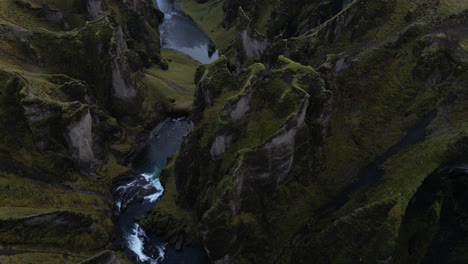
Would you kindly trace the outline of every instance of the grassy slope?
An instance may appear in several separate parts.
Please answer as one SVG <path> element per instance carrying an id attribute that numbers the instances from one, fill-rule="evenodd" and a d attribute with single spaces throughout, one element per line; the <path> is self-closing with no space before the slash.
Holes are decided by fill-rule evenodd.
<path id="1" fill-rule="evenodd" d="M 194 77 L 196 69 L 200 64 L 189 56 L 177 51 L 168 49 L 163 49 L 161 52 L 162 56 L 168 61 L 169 66 L 169 70 L 163 70 L 158 67 L 153 67 L 145 70 L 142 82 L 148 92 L 145 96 L 147 102 L 162 102 L 166 109 L 170 112 L 186 112 L 190 111 L 193 99 L 195 88 Z"/>
<path id="2" fill-rule="evenodd" d="M 211 39 L 216 45 L 219 50 L 224 53 L 228 50 L 235 41 L 236 37 L 235 32 L 235 26 L 226 31 L 223 27 L 222 24 L 224 18 L 224 14 L 223 10 L 224 0 L 210 0 L 205 3 L 201 4 L 191 0 L 177 0 L 178 5 L 183 11 L 194 19 L 194 20 L 200 27 Z"/>
<path id="3" fill-rule="evenodd" d="M 389 20 L 368 32 L 362 39 L 349 43 L 351 33 L 346 30 L 334 44 L 319 48 L 318 57 L 322 54 L 340 53 L 351 54 L 365 45 L 360 54 L 353 57 L 352 66 L 340 72 L 332 84 L 335 100 L 330 132 L 324 147 L 323 161 L 325 165 L 322 172 L 316 181 L 321 190 L 317 190 L 312 185 L 305 198 L 313 208 L 332 200 L 352 178 L 358 176 L 359 170 L 400 140 L 409 128 L 432 109 L 439 109 L 437 116 L 428 127 L 426 140 L 402 149 L 383 164 L 384 175 L 377 185 L 361 193 L 352 195 L 350 202 L 328 217 L 326 221 L 343 219 L 370 203 L 397 196 L 398 206 L 388 213 L 386 224 L 389 229 L 384 228 L 374 233 L 385 238 L 379 244 L 379 254 L 386 255 L 391 254 L 398 231 L 399 223 L 410 199 L 425 178 L 444 161 L 447 147 L 466 135 L 468 128 L 468 119 L 462 114 L 467 111 L 466 92 L 463 88 L 467 78 L 465 74 L 438 82 L 420 79 L 414 76 L 413 68 L 420 64 L 420 59 L 414 54 L 416 41 L 410 37 L 401 47 L 394 48 L 384 47 L 383 43 L 393 41 L 408 23 L 404 18 L 409 10 L 417 10 L 423 13 L 430 13 L 433 6 L 422 1 L 396 1 L 396 7 Z M 447 17 L 444 8 L 453 2 L 447 1 L 433 17 L 423 17 L 421 21 L 430 24 L 432 19 Z M 461 98 L 451 106 L 439 107 L 449 92 L 454 93 Z M 352 243 L 350 236 L 363 235 L 364 231 L 357 226 L 354 234 L 346 236 L 338 231 L 331 234 Z M 357 248 L 350 246 L 339 246 L 335 249 L 346 256 L 352 256 Z M 443 61 L 433 60 L 432 65 L 444 65 Z M 345 260 L 336 258 L 337 263 Z M 421 31 L 419 37 L 423 36 L 425 31 Z M 443 71 L 444 66 L 440 66 L 439 71 Z M 364 224 L 364 220 L 354 225 Z M 456 8 L 455 4 L 450 8 Z"/>
<path id="4" fill-rule="evenodd" d="M 83 216 L 83 220 L 89 217 L 94 223 L 93 232 L 84 236 L 70 232 L 62 233 L 62 238 L 54 237 L 53 229 L 31 227 L 23 234 L 3 234 L 0 240 L 0 250 L 7 249 L 18 250 L 13 255 L 0 255 L 0 263 L 76 263 L 96 254 L 98 249 L 108 247 L 109 235 L 113 232 L 112 213 L 112 200 L 109 193 L 109 187 L 113 178 L 125 172 L 128 168 L 118 165 L 113 157 L 109 158 L 98 170 L 98 177 L 84 178 L 71 169 L 69 164 L 64 164 L 52 156 L 37 150 L 30 131 L 16 98 L 18 91 L 12 84 L 18 74 L 27 80 L 33 92 L 40 97 L 56 100 L 67 100 L 59 86 L 48 81 L 48 75 L 42 75 L 46 70 L 27 60 L 14 41 L 2 38 L 0 45 L 0 161 L 16 164 L 17 168 L 7 172 L 0 168 L 0 221 L 17 221 L 19 226 L 28 217 L 57 212 L 66 212 L 77 213 Z M 62 30 L 61 26 L 47 21 L 35 13 L 18 7 L 14 2 L 1 0 L 0 5 L 0 24 L 4 24 L 22 29 L 30 29 L 43 28 L 49 30 Z M 77 1 L 46 1 L 52 8 L 58 8 L 72 19 L 72 25 L 82 25 L 87 17 L 77 5 Z M 71 246 L 71 242 L 85 243 L 79 248 Z M 43 1 L 29 1 L 34 5 Z M 43 236 L 42 229 L 49 235 Z"/>
<path id="5" fill-rule="evenodd" d="M 63 36 L 79 47 L 88 42 L 85 36 L 86 29 L 64 33 L 61 25 L 51 23 L 40 17 L 38 12 L 20 8 L 11 1 L 2 1 L 0 3 L 0 23 L 26 30 L 40 28 L 45 29 L 32 45 L 39 45 L 46 54 L 46 67 L 31 62 L 24 50 L 20 49 L 15 39 L 0 38 L 0 128 L 0 161 L 5 160 L 31 172 L 24 174 L 20 171 L 3 172 L 0 167 L 0 221 L 17 221 L 17 227 L 28 217 L 34 215 L 61 212 L 79 213 L 93 220 L 95 232 L 89 237 L 82 237 L 69 231 L 63 239 L 54 238 L 54 231 L 50 230 L 48 238 L 42 236 L 39 229 L 28 229 L 29 235 L 14 235 L 5 233 L 0 242 L 0 249 L 8 248 L 22 251 L 9 256 L 0 256 L 0 262 L 37 263 L 75 263 L 96 254 L 98 249 L 108 247 L 107 243 L 113 230 L 111 197 L 108 191 L 113 179 L 129 169 L 118 164 L 111 155 L 98 169 L 98 176 L 93 178 L 80 177 L 70 166 L 51 156 L 37 150 L 27 124 L 23 117 L 22 110 L 16 98 L 19 89 L 11 85 L 16 79 L 16 75 L 21 76 L 28 83 L 32 93 L 44 99 L 65 102 L 69 101 L 61 86 L 50 82 L 48 73 L 61 72 L 77 65 L 84 66 L 79 63 L 71 63 L 61 66 L 56 66 L 64 61 L 63 55 L 68 56 L 70 60 L 76 59 L 75 53 L 64 50 L 64 54 L 51 49 L 48 41 L 55 41 L 51 44 L 62 43 Z M 157 67 L 149 68 L 135 77 L 142 76 L 139 88 L 145 98 L 144 109 L 148 112 L 154 112 L 156 103 L 161 102 L 169 112 L 185 112 L 190 110 L 195 87 L 193 80 L 195 69 L 199 64 L 188 56 L 171 50 L 163 50 L 162 55 L 168 62 L 170 70 L 164 71 Z M 70 21 L 73 27 L 85 25 L 86 16 L 77 1 L 51 1 L 46 1 L 51 7 L 60 9 Z M 120 139 L 111 148 L 125 154 L 133 149 L 132 145 L 135 138 L 130 134 L 138 134 L 143 128 L 128 126 Z M 98 32 L 108 32 L 105 23 L 91 23 Z M 118 16 L 124 16 L 118 6 L 113 3 L 107 3 Z M 71 242 L 85 242 L 90 239 L 83 247 L 70 246 Z M 42 1 L 28 0 L 34 8 L 40 7 Z M 106 122 L 117 122 L 110 119 Z M 52 180 L 57 184 L 49 184 Z M 55 240 L 60 242 L 50 244 Z M 123 260 L 123 254 L 118 256 Z M 42 175 L 36 178 L 35 174 Z"/>
<path id="6" fill-rule="evenodd" d="M 176 203 L 176 191 L 175 182 L 173 176 L 174 159 L 172 159 L 164 171 L 162 172 L 161 177 L 164 182 L 164 194 L 156 206 L 145 219 L 141 222 L 145 230 L 158 234 L 162 234 L 169 240 L 177 238 L 179 240 L 189 239 L 192 237 L 196 237 L 197 228 L 192 213 L 181 208 Z"/>
<path id="7" fill-rule="evenodd" d="M 309 219 L 311 212 L 335 198 L 361 169 L 396 143 L 405 135 L 406 131 L 431 110 L 439 109 L 437 116 L 428 127 L 426 140 L 404 148 L 385 162 L 383 166 L 385 172 L 379 184 L 358 195 L 353 194 L 349 203 L 326 219 L 327 224 L 337 219 L 344 226 L 352 220 L 354 227 L 349 233 L 338 233 L 339 238 L 348 239 L 348 246 L 341 244 L 337 249 L 336 262 L 346 262 L 346 254 L 353 255 L 360 248 L 354 248 L 352 237 L 357 236 L 370 224 L 376 224 L 374 236 L 378 233 L 377 240 L 364 241 L 369 248 L 374 243 L 379 245 L 378 254 L 386 255 L 391 253 L 398 231 L 399 223 L 409 200 L 426 176 L 443 162 L 447 147 L 465 135 L 468 128 L 468 121 L 465 117 L 467 101 L 463 98 L 466 94 L 463 89 L 467 79 L 467 74 L 454 76 L 442 81 L 431 81 L 415 77 L 413 69 L 421 63 L 416 40 L 423 36 L 434 21 L 442 21 L 452 14 L 459 14 L 467 7 L 460 1 L 443 1 L 438 11 L 435 4 L 424 1 L 411 1 L 399 0 L 394 2 L 382 1 L 370 1 L 374 12 L 385 12 L 389 17 L 370 16 L 354 22 L 367 29 L 364 34 L 352 40 L 353 28 L 348 28 L 333 44 L 311 43 L 311 46 L 318 46 L 314 57 L 309 61 L 315 66 L 322 64 L 328 54 L 344 54 L 352 56 L 352 66 L 344 70 L 330 81 L 330 88 L 335 95 L 335 99 L 329 134 L 320 157 L 323 166 L 320 175 L 311 175 L 312 183 L 308 186 L 280 186 L 277 194 L 286 200 L 297 201 L 293 197 L 300 193 L 300 202 L 277 205 L 267 218 L 275 235 L 267 240 L 272 244 L 272 251 L 278 248 L 303 219 Z M 215 41 L 223 31 L 218 29 L 211 32 L 205 28 L 214 28 L 215 18 L 204 17 L 217 7 L 214 0 L 201 5 L 193 1 L 180 0 L 183 10 L 194 18 L 208 33 Z M 217 124 L 221 122 L 216 114 L 223 109 L 215 100 L 215 105 L 205 110 L 200 126 L 205 128 L 199 143 L 206 148 Z M 399 38 L 412 22 L 422 23 L 422 28 L 415 24 L 412 29 L 416 29 L 416 36 L 411 36 L 397 47 L 385 46 Z M 390 206 L 383 218 L 373 223 L 366 222 L 368 217 L 374 217 L 373 210 L 381 205 Z M 441 103 L 450 92 L 461 97 L 453 105 L 441 107 Z M 257 139 L 258 131 L 254 130 L 237 141 L 244 142 Z M 445 62 L 435 59 L 431 64 L 443 72 Z M 217 99 L 223 103 L 225 94 L 233 96 L 227 87 Z M 459 44 L 466 49 L 466 38 L 459 39 Z M 262 120 L 271 120 L 267 113 L 261 113 Z M 340 229 L 338 228 L 327 235 L 336 236 Z M 232 145 L 234 153 L 238 150 L 237 145 Z M 389 6 L 379 7 L 380 2 Z M 438 57 L 437 52 L 428 56 Z M 375 257 L 371 252 L 367 257 Z M 235 160 L 234 156 L 225 159 Z M 284 216 L 286 210 L 291 213 Z"/>
<path id="8" fill-rule="evenodd" d="M 413 69 L 416 65 L 418 58 L 412 55 L 415 42 L 410 40 L 407 44 L 397 50 L 380 47 L 371 48 L 362 53 L 351 68 L 345 70 L 340 73 L 334 85 L 339 107 L 335 107 L 331 122 L 331 135 L 327 140 L 325 147 L 327 159 L 327 169 L 322 179 L 333 185 L 333 180 L 347 181 L 344 175 L 361 167 L 396 143 L 413 124 L 429 111 L 437 107 L 450 90 L 460 95 L 462 84 L 455 79 L 447 80 L 456 84 L 452 86 L 443 83 L 427 84 L 413 76 Z M 457 101 L 455 106 L 448 109 L 449 121 L 440 121 L 436 126 L 437 119 L 433 122 L 431 134 L 437 134 L 437 139 L 429 137 L 427 141 L 413 148 L 433 147 L 437 153 L 442 154 L 448 144 L 461 136 L 455 136 L 466 128 L 465 120 L 460 116 L 458 107 L 463 106 L 464 101 Z M 398 24 L 404 23 L 402 18 L 392 17 L 392 23 L 387 23 L 377 30 L 381 34 L 395 35 L 394 30 Z M 434 168 L 434 164 L 428 161 L 434 158 L 428 149 L 425 164 L 427 170 L 419 172 L 421 176 L 416 178 L 414 183 L 406 186 L 418 186 L 425 174 Z M 429 140 L 440 140 L 436 147 Z M 392 16 L 406 15 L 397 11 Z M 451 129 L 445 129 L 452 124 L 459 124 Z M 398 1 L 397 6 L 403 5 L 405 1 Z M 375 32 L 371 31 L 368 37 L 375 36 Z M 386 39 L 387 35 L 382 35 L 381 39 Z M 345 34 L 341 41 L 347 39 Z M 340 39 L 337 45 L 341 45 Z"/>

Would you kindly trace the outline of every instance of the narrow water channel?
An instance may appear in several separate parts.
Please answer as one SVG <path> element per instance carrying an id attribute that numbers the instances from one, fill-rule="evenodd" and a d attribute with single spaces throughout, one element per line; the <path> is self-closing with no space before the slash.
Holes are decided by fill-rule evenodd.
<path id="1" fill-rule="evenodd" d="M 157 0 L 157 4 L 159 8 L 164 14 L 164 19 L 159 28 L 161 41 L 161 46 L 164 48 L 168 48 L 180 51 L 189 55 L 200 62 L 204 64 L 210 63 L 219 58 L 219 53 L 214 44 L 202 30 L 197 25 L 193 20 L 193 19 L 182 12 L 177 8 L 174 0 Z"/>
<path id="2" fill-rule="evenodd" d="M 144 150 L 138 155 L 133 164 L 141 173 L 131 173 L 122 177 L 113 189 L 120 239 L 126 257 L 134 263 L 141 264 L 207 264 L 209 260 L 203 248 L 185 247 L 178 251 L 173 246 L 169 245 L 162 239 L 147 233 L 139 224 L 139 220 L 145 217 L 150 210 L 156 206 L 158 201 L 164 193 L 164 189 L 159 180 L 159 174 L 166 166 L 167 158 L 176 153 L 182 143 L 183 137 L 189 130 L 190 126 L 186 117 L 180 118 L 168 118 L 153 130 L 148 144 Z M 160 34 L 162 47 L 177 50 L 187 54 L 202 63 L 209 63 L 219 58 L 219 53 L 213 43 L 195 23 L 191 18 L 176 8 L 173 0 L 157 0 L 158 7 L 166 15 L 160 27 Z"/>
<path id="3" fill-rule="evenodd" d="M 172 119 L 167 119 L 154 129 L 147 147 L 137 156 L 134 166 L 142 173 L 131 173 L 120 179 L 113 192 L 114 199 L 118 216 L 117 219 L 121 238 L 122 246 L 127 257 L 135 263 L 159 263 L 164 260 L 165 256 L 166 245 L 163 241 L 146 234 L 137 221 L 144 217 L 156 204 L 158 200 L 163 194 L 164 190 L 159 180 L 159 173 L 165 168 L 168 157 L 177 152 L 181 144 L 183 137 L 189 130 L 189 124 L 186 118 L 174 118 Z"/>

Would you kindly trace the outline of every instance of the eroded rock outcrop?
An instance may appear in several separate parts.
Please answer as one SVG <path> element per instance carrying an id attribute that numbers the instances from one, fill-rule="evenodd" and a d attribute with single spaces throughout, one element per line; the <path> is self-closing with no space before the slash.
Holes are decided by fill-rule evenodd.
<path id="1" fill-rule="evenodd" d="M 425 179 L 445 160 L 447 147 L 463 136 L 467 127 L 466 110 L 467 51 L 466 44 L 466 12 L 444 1 L 279 1 L 225 1 L 223 26 L 233 38 L 225 53 L 231 57 L 200 68 L 196 78 L 198 86 L 193 117 L 195 128 L 187 137 L 167 179 L 174 179 L 178 205 L 194 213 L 194 225 L 200 225 L 199 234 L 211 259 L 216 263 L 363 263 L 422 262 L 438 258 L 439 262 L 463 261 L 463 240 L 456 236 L 456 253 L 446 253 L 444 235 L 452 237 L 455 229 L 463 233 L 460 222 L 452 221 L 465 213 L 461 210 L 452 210 L 463 198 L 454 199 L 449 187 L 428 187 Z M 301 88 L 306 93 L 293 98 L 279 83 Z M 197 9 L 197 21 L 217 7 L 204 4 L 205 9 Z M 420 227 L 435 237 L 427 237 L 419 229 L 412 231 L 417 221 L 426 222 Z M 444 214 L 454 228 L 450 230 L 439 217 Z M 417 200 L 430 200 L 423 211 Z M 160 217 L 170 210 L 158 210 Z M 319 92 L 311 87 L 326 87 Z M 269 98 L 265 105 L 261 97 Z M 219 32 L 211 32 L 216 39 Z M 440 179 L 433 182 L 447 184 Z M 333 102 L 328 91 L 333 91 Z M 259 68 L 258 60 L 265 65 Z M 444 193 L 439 196 L 427 193 Z M 443 203 L 446 211 L 439 206 Z"/>
<path id="2" fill-rule="evenodd" d="M 152 1 L 125 1 L 89 0 L 40 1 L 18 0 L 1 3 L 0 26 L 0 165 L 0 200 L 1 244 L 26 249 L 19 254 L 0 254 L 0 262 L 23 262 L 27 259 L 40 259 L 50 263 L 76 263 L 108 248 L 114 237 L 114 227 L 111 220 L 113 207 L 109 186 L 112 179 L 128 171 L 128 162 L 153 125 L 165 116 L 165 109 L 158 107 L 157 98 L 142 98 L 152 88 L 135 81 L 145 67 L 157 66 L 161 61 L 158 28 L 158 14 Z M 101 262 L 118 263 L 121 256 L 111 253 L 95 261 Z M 45 250 L 40 257 L 32 255 L 38 247 Z M 143 15 L 138 9 L 145 5 L 148 10 Z"/>
<path id="3" fill-rule="evenodd" d="M 238 16 L 239 16 L 237 24 L 237 29 L 243 52 L 248 58 L 253 58 L 260 59 L 263 55 L 269 45 L 269 40 L 262 36 L 256 31 L 254 27 L 251 26 L 251 19 L 247 16 L 242 8 L 239 8 Z"/>
<path id="4" fill-rule="evenodd" d="M 94 19 L 98 17 L 103 14 L 102 3 L 102 1 L 100 0 L 82 0 L 82 4 L 86 9 L 88 14 L 91 19 Z"/>
<path id="5" fill-rule="evenodd" d="M 468 259 L 462 252 L 466 251 L 467 236 L 466 219 L 468 204 L 467 190 L 468 184 L 468 166 L 465 164 L 458 164 L 447 167 L 438 169 L 426 178 L 410 201 L 410 203 L 405 213 L 399 233 L 399 244 L 393 263 L 417 262 L 422 263 L 454 263 L 458 262 L 462 263 Z"/>
<path id="6" fill-rule="evenodd" d="M 205 115 L 216 115 L 216 109 L 225 109 L 217 115 L 224 123 L 208 123 L 209 130 L 205 130 L 196 123 L 194 131 L 189 134 L 183 144 L 175 163 L 174 177 L 179 202 L 188 207 L 195 207 L 200 218 L 202 236 L 205 247 L 212 260 L 218 263 L 235 263 L 241 255 L 248 254 L 243 245 L 255 235 L 261 235 L 257 229 L 266 228 L 261 215 L 270 213 L 276 209 L 262 207 L 251 210 L 265 199 L 275 199 L 276 194 L 285 182 L 295 181 L 292 176 L 300 141 L 313 135 L 308 132 L 311 122 L 322 115 L 308 115 L 310 104 L 326 112 L 326 103 L 330 98 L 330 93 L 324 89 L 322 80 L 312 69 L 281 57 L 277 69 L 264 75 L 264 65 L 255 64 L 241 72 L 238 79 L 218 67 L 225 65 L 223 57 L 206 69 L 198 84 L 198 92 L 205 96 L 199 96 Z M 255 238 L 255 242 L 248 243 L 254 250 L 260 243 L 261 238 Z M 269 193 L 254 194 L 256 189 L 269 189 Z M 210 130 L 214 132 L 212 136 L 208 136 Z M 271 113 L 264 112 L 267 107 Z M 224 85 L 223 90 L 217 85 Z M 316 134 L 322 135 L 322 130 Z M 218 164 L 212 167 L 211 163 Z M 251 235 L 245 234 L 252 231 Z"/>

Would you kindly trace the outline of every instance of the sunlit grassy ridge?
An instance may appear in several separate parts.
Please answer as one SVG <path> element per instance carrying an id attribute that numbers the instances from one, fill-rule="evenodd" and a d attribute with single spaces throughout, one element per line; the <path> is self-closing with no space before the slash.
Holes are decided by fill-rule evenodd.
<path id="1" fill-rule="evenodd" d="M 189 56 L 174 50 L 163 49 L 161 53 L 168 62 L 169 69 L 163 70 L 158 67 L 155 67 L 145 70 L 142 82 L 147 88 L 146 100 L 150 102 L 159 101 L 171 112 L 186 112 L 190 111 L 194 97 L 195 86 L 194 79 L 196 69 L 200 64 Z"/>

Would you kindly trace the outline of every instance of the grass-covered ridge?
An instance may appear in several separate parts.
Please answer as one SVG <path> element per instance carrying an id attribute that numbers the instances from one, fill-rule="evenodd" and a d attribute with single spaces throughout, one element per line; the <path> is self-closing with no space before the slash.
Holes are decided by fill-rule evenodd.
<path id="1" fill-rule="evenodd" d="M 151 102 L 157 101 L 162 103 L 165 108 L 170 112 L 177 113 L 186 113 L 190 111 L 194 97 L 195 86 L 194 79 L 196 68 L 200 64 L 189 56 L 176 51 L 175 50 L 163 49 L 161 54 L 168 62 L 168 69 L 162 69 L 159 67 L 153 67 L 145 70 L 142 84 L 146 89 L 145 100 Z"/>
<path id="2" fill-rule="evenodd" d="M 162 60 L 159 48 L 159 37 L 157 29 L 160 18 L 151 1 L 135 1 L 139 10 L 121 1 L 100 1 L 95 14 L 88 13 L 86 1 L 20 0 L 16 1 L 0 1 L 0 222 L 0 251 L 9 253 L 0 255 L 0 262 L 27 263 L 78 263 L 112 247 L 114 237 L 113 206 L 110 187 L 114 178 L 128 171 L 128 158 L 135 152 L 136 144 L 158 120 L 163 119 L 169 108 L 159 107 L 165 99 L 150 97 L 143 102 L 143 96 L 156 87 L 141 86 L 138 79 L 145 74 L 146 69 L 165 74 L 160 68 L 168 65 Z M 185 66 L 189 74 L 193 74 L 196 64 L 182 56 L 174 55 L 177 66 Z M 185 90 L 180 97 L 186 109 L 194 88 L 188 79 L 183 82 Z M 91 146 L 82 153 L 80 138 L 70 138 L 72 128 Z M 93 160 L 87 167 L 80 159 L 85 155 Z M 123 259 L 123 254 L 117 253 L 117 258 Z M 169 97 L 179 98 L 176 92 Z"/>
<path id="3" fill-rule="evenodd" d="M 230 49 L 234 42 L 236 37 L 235 34 L 235 28 L 227 29 L 223 28 L 224 14 L 223 8 L 225 1 L 223 0 L 209 0 L 202 4 L 198 3 L 197 1 L 185 0 L 177 0 L 179 7 L 194 20 L 216 45 L 219 50 L 223 53 Z"/>
<path id="4" fill-rule="evenodd" d="M 240 21 L 253 23 L 253 29 L 264 33 L 263 23 L 267 20 L 266 34 L 272 43 L 258 64 L 248 60 L 237 69 L 226 69 L 227 59 L 223 58 L 209 66 L 200 67 L 197 71 L 198 86 L 194 110 L 195 130 L 188 136 L 175 162 L 174 173 L 177 204 L 194 214 L 212 260 L 228 259 L 236 263 L 320 263 L 392 262 L 400 253 L 403 258 L 420 262 L 432 254 L 429 245 L 444 239 L 424 236 L 421 227 L 412 233 L 404 231 L 416 227 L 421 215 L 411 216 L 419 208 L 412 207 L 412 199 L 428 176 L 446 163 L 448 148 L 467 135 L 466 104 L 467 62 L 466 37 L 466 6 L 458 1 L 362 1 L 355 1 L 342 10 L 331 10 L 338 1 L 276 1 L 271 15 L 267 4 L 262 11 L 254 11 L 263 1 L 207 1 L 202 4 L 192 1 L 180 1 L 182 8 L 200 24 L 206 19 L 213 32 L 206 31 L 214 40 L 219 32 L 219 23 L 204 16 L 223 5 L 224 16 L 216 16 L 228 30 Z M 294 92 L 296 87 L 310 95 L 304 126 L 295 133 L 294 158 L 285 181 L 271 182 L 277 174 L 270 169 L 288 160 L 286 155 L 270 163 L 268 158 L 279 153 L 266 147 L 294 117 L 305 96 Z M 439 196 L 423 214 L 431 214 L 428 224 L 434 229 L 445 224 L 438 218 L 444 207 Z M 459 242 L 456 253 L 450 254 L 450 261 L 463 263 L 467 258 L 462 252 L 464 243 Z M 242 8 L 248 16 L 236 17 L 233 7 Z M 408 258 L 405 249 L 415 253 Z M 454 209 L 457 216 L 465 211 Z M 424 240 L 418 244 L 410 239 Z M 452 206 L 448 198 L 445 206 Z"/>

